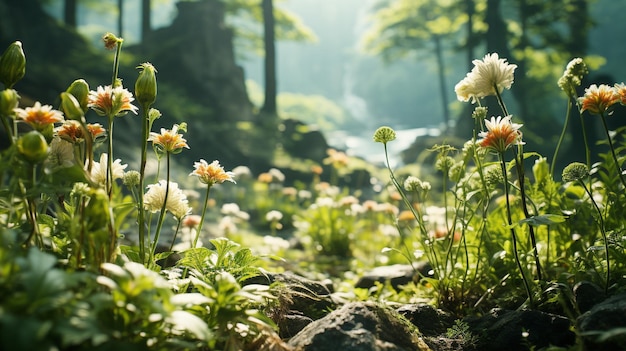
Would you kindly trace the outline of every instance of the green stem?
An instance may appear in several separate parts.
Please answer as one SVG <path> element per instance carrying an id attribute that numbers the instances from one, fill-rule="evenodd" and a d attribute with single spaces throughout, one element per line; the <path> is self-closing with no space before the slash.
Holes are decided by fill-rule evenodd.
<path id="1" fill-rule="evenodd" d="M 582 185 L 589 197 L 595 208 L 598 213 L 598 219 L 601 233 L 603 237 L 605 249 L 605 258 L 607 266 L 606 273 L 606 278 L 605 287 L 604 291 L 606 296 L 608 294 L 608 290 L 610 278 L 610 270 L 609 251 L 608 242 L 605 230 L 605 226 L 603 216 L 601 211 L 599 207 L 593 197 L 591 190 L 586 186 L 582 180 L 579 180 L 580 184 Z"/>
<path id="2" fill-rule="evenodd" d="M 158 220 L 154 239 L 150 250 L 148 263 L 152 264 L 153 257 L 158 243 L 164 220 L 165 216 L 167 203 L 169 196 L 169 190 L 170 168 L 170 152 L 166 150 L 166 184 L 164 198 Z"/>
<path id="3" fill-rule="evenodd" d="M 603 113 L 600 114 L 604 128 L 610 148 L 613 159 L 615 163 L 616 168 L 620 178 L 622 184 L 626 189 L 626 182 L 624 178 L 622 169 L 617 157 L 615 153 L 614 146 L 609 131 L 606 121 L 606 119 Z"/>
<path id="4" fill-rule="evenodd" d="M 555 151 L 552 160 L 550 168 L 550 173 L 553 177 L 557 158 L 560 148 L 561 145 L 564 139 L 569 121 L 571 113 L 572 102 L 569 98 L 568 101 L 566 115 L 565 120 Z"/>
<path id="5" fill-rule="evenodd" d="M 197 244 L 201 231 L 204 221 L 205 215 L 207 210 L 209 195 L 211 187 L 211 184 L 207 184 L 207 187 L 205 195 L 202 213 L 201 217 L 200 222 L 196 231 L 196 235 L 194 239 L 192 248 L 196 248 Z"/>
<path id="6" fill-rule="evenodd" d="M 109 135 L 107 164 L 106 177 L 106 190 L 110 201 L 112 198 L 112 194 L 113 172 L 112 168 L 113 160 L 113 126 L 114 116 L 109 116 L 108 121 L 108 127 Z"/>
<path id="7" fill-rule="evenodd" d="M 139 246 L 141 262 L 144 263 L 145 257 L 145 238 L 146 228 L 145 219 L 146 215 L 144 205 L 145 171 L 147 160 L 147 148 L 149 129 L 149 106 L 142 106 L 143 113 L 142 128 L 141 153 L 140 170 L 139 169 L 140 176 L 139 183 L 138 206 Z"/>
<path id="8" fill-rule="evenodd" d="M 179 218 L 177 222 L 177 226 L 171 243 L 168 251 L 171 252 L 172 252 L 175 241 L 177 237 L 178 232 L 179 232 L 182 221 L 182 218 Z"/>
<path id="9" fill-rule="evenodd" d="M 507 174 L 505 161 L 503 152 L 499 152 L 499 156 L 504 179 L 504 184 L 503 184 L 505 196 L 507 217 L 508 225 L 510 229 L 512 239 L 513 251 L 514 257 L 522 278 L 526 292 L 528 296 L 530 305 L 532 306 L 534 305 L 531 291 L 530 286 L 524 272 L 524 270 L 520 260 L 517 248 L 517 240 L 515 230 L 513 226 L 511 214 L 510 205 Z"/>

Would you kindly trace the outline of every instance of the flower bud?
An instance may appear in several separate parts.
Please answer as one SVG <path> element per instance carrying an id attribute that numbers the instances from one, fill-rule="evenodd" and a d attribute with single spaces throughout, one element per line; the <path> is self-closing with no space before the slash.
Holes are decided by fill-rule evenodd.
<path id="1" fill-rule="evenodd" d="M 579 162 L 573 162 L 564 168 L 562 175 L 562 179 L 564 182 L 568 182 L 581 180 L 589 175 L 588 167 L 584 164 Z"/>
<path id="2" fill-rule="evenodd" d="M 17 147 L 20 154 L 28 161 L 33 163 L 37 163 L 42 161 L 46 159 L 48 154 L 48 144 L 43 136 L 40 132 L 36 131 L 32 131 L 25 134 L 18 139 L 17 143 Z"/>
<path id="3" fill-rule="evenodd" d="M 86 113 L 88 108 L 89 97 L 89 93 L 90 89 L 88 83 L 83 79 L 77 79 L 70 85 L 66 91 L 68 93 L 75 97 L 84 113 Z"/>
<path id="4" fill-rule="evenodd" d="M 15 114 L 14 109 L 18 107 L 19 99 L 20 97 L 16 91 L 12 89 L 6 89 L 0 92 L 0 116 L 12 116 Z"/>
<path id="5" fill-rule="evenodd" d="M 135 84 L 135 98 L 143 108 L 149 108 L 154 102 L 156 98 L 157 93 L 156 70 L 152 64 L 146 62 L 137 67 L 137 68 L 141 70 Z"/>
<path id="6" fill-rule="evenodd" d="M 550 177 L 549 166 L 546 157 L 539 157 L 535 162 L 532 168 L 533 175 L 537 184 L 542 184 Z"/>
<path id="7" fill-rule="evenodd" d="M 379 127 L 375 132 L 373 138 L 374 142 L 379 142 L 385 144 L 396 139 L 396 135 L 395 131 L 391 128 L 387 126 L 382 126 L 384 127 Z"/>
<path id="8" fill-rule="evenodd" d="M 61 92 L 61 110 L 64 114 L 67 119 L 80 121 L 85 114 L 76 98 L 71 94 L 67 92 Z"/>
<path id="9" fill-rule="evenodd" d="M 109 32 L 107 34 L 106 32 L 102 39 L 104 43 L 106 49 L 110 50 L 115 49 L 120 42 L 122 42 L 122 39 L 117 37 L 113 34 Z"/>
<path id="10" fill-rule="evenodd" d="M 0 79 L 6 88 L 12 88 L 14 84 L 18 82 L 25 74 L 26 60 L 22 47 L 21 41 L 16 41 L 10 45 L 0 57 Z"/>

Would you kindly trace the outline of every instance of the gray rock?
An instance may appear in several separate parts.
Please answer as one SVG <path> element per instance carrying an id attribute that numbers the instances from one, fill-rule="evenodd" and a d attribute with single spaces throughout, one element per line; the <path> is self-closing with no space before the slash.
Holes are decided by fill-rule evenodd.
<path id="1" fill-rule="evenodd" d="M 582 337 L 586 350 L 603 351 L 626 350 L 626 294 L 620 294 L 611 297 L 604 301 L 596 305 L 587 312 L 581 315 L 577 320 L 578 331 Z"/>
<path id="2" fill-rule="evenodd" d="M 398 290 L 401 285 L 405 285 L 413 281 L 419 280 L 420 275 L 429 276 L 429 272 L 431 268 L 430 264 L 426 262 L 419 262 L 414 264 L 415 268 L 413 266 L 406 264 L 397 264 L 386 266 L 379 266 L 366 273 L 359 279 L 355 285 L 356 288 L 363 288 L 368 289 L 374 286 L 376 282 L 383 283 L 388 281 L 394 289 Z"/>
<path id="3" fill-rule="evenodd" d="M 430 349 L 421 338 L 418 330 L 395 311 L 387 307 L 369 302 L 355 302 L 347 305 L 308 325 L 299 333 L 289 341 L 289 345 L 303 351 L 326 351 L 330 350 L 359 351 L 425 351 Z"/>
<path id="4" fill-rule="evenodd" d="M 408 305 L 404 305 L 397 309 L 397 312 L 404 316 L 408 320 L 416 326 L 417 326 L 421 333 L 427 336 L 435 336 L 446 333 L 447 329 L 451 327 L 454 323 L 455 319 L 454 315 L 426 304 L 412 304 Z"/>
<path id="5" fill-rule="evenodd" d="M 466 318 L 465 320 L 469 325 L 469 329 L 477 338 L 476 350 L 485 351 L 501 351 L 505 344 L 507 351 L 527 351 L 532 344 L 537 350 L 551 346 L 568 347 L 575 344 L 575 335 L 570 329 L 570 321 L 565 317 L 534 310 L 515 311 L 498 309 L 494 309 L 488 314 L 482 317 Z"/>

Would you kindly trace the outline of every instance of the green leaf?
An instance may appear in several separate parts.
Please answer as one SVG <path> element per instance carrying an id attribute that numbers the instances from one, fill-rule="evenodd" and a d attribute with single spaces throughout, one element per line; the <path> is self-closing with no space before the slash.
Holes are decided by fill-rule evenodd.
<path id="1" fill-rule="evenodd" d="M 565 221 L 567 217 L 561 215 L 549 214 L 544 214 L 546 215 L 532 216 L 529 218 L 520 220 L 518 223 L 519 225 L 523 224 L 527 224 L 532 226 L 549 225 L 561 223 Z"/>

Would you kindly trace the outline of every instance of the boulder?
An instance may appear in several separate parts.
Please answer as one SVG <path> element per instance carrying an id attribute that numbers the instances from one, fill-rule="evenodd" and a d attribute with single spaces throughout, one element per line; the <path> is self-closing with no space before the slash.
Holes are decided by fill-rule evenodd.
<path id="1" fill-rule="evenodd" d="M 579 333 L 582 337 L 583 343 L 586 350 L 602 351 L 617 350 L 626 350 L 626 294 L 622 293 L 611 297 L 602 302 L 597 304 L 587 312 L 581 315 L 577 320 L 577 326 Z"/>
<path id="2" fill-rule="evenodd" d="M 421 338 L 418 329 L 391 308 L 370 302 L 356 302 L 350 303 L 320 319 L 309 324 L 289 341 L 289 345 L 299 350 L 306 351 L 324 351 L 331 350 L 354 351 L 425 351 L 430 349 Z"/>
<path id="3" fill-rule="evenodd" d="M 386 266 L 379 266 L 366 273 L 359 279 L 355 285 L 356 288 L 363 288 L 368 289 L 375 286 L 375 282 L 382 283 L 389 282 L 394 289 L 399 290 L 401 285 L 405 285 L 411 282 L 419 280 L 420 274 L 424 276 L 429 276 L 429 272 L 431 268 L 430 264 L 426 262 L 419 262 L 414 264 L 414 266 L 406 264 L 397 264 Z"/>

